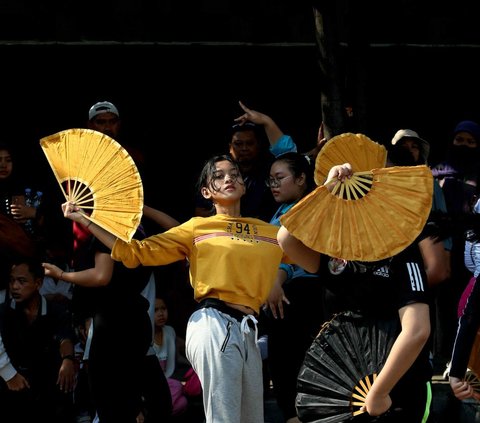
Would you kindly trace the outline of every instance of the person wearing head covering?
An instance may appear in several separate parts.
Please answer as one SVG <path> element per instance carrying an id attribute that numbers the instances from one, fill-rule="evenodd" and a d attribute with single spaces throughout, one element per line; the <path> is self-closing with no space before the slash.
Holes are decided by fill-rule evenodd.
<path id="1" fill-rule="evenodd" d="M 470 120 L 463 120 L 456 125 L 452 133 L 452 140 L 448 148 L 445 160 L 441 162 L 432 168 L 432 173 L 441 186 L 445 197 L 452 240 L 451 259 L 451 277 L 446 283 L 439 286 L 436 303 L 439 325 L 436 330 L 439 341 L 437 347 L 437 356 L 449 360 L 454 343 L 457 326 L 457 308 L 462 294 L 472 276 L 464 263 L 465 235 L 466 231 L 471 228 L 473 215 L 472 206 L 478 194 L 480 173 L 480 124 Z M 448 374 L 448 365 L 444 376 Z"/>
<path id="2" fill-rule="evenodd" d="M 427 275 L 427 281 L 430 287 L 436 287 L 431 290 L 432 300 L 430 311 L 430 318 L 432 322 L 432 343 L 431 348 L 432 354 L 436 354 L 436 345 L 440 344 L 444 324 L 444 320 L 440 314 L 443 310 L 443 290 L 439 285 L 451 282 L 451 268 L 450 264 L 452 243 L 451 237 L 444 238 L 449 230 L 445 226 L 447 212 L 445 200 L 442 189 L 437 179 L 433 179 L 434 187 L 431 213 L 426 225 L 426 231 L 429 235 L 422 239 L 419 243 Z M 392 146 L 389 151 L 389 161 L 396 166 L 401 165 L 409 166 L 416 165 L 427 165 L 430 148 L 430 144 L 411 129 L 399 129 L 391 141 Z"/>
<path id="3" fill-rule="evenodd" d="M 120 143 L 127 151 L 133 159 L 142 174 L 143 172 L 143 168 L 145 160 L 144 153 L 136 146 L 129 145 L 124 139 L 121 139 L 122 133 L 122 124 L 118 108 L 112 103 L 108 101 L 100 101 L 91 106 L 88 113 L 88 117 L 87 128 L 100 132 L 112 138 Z"/>
<path id="4" fill-rule="evenodd" d="M 477 191 L 471 206 L 472 217 L 468 228 L 465 232 L 464 251 L 464 260 L 465 266 L 471 273 L 471 277 L 461 296 L 457 309 L 458 319 L 456 335 L 450 362 L 446 372 L 449 377 L 449 382 L 453 393 L 458 399 L 463 400 L 470 398 L 480 399 L 480 395 L 476 393 L 472 384 L 468 382 L 467 377 L 468 368 L 472 367 L 470 358 L 477 340 L 477 334 L 480 322 L 480 285 L 477 280 L 480 273 L 480 220 L 478 216 L 480 212 L 480 201 Z M 470 150 L 479 144 L 480 136 L 473 136 L 478 129 L 474 122 L 464 121 L 459 124 L 456 129 L 462 129 L 456 134 L 455 141 L 458 145 Z M 476 372 L 477 368 L 472 370 Z"/>
<path id="5" fill-rule="evenodd" d="M 107 101 L 96 102 L 89 110 L 88 117 L 88 128 L 101 132 L 116 140 L 119 135 L 121 124 L 119 112 L 116 106 L 112 102 Z"/>
<path id="6" fill-rule="evenodd" d="M 428 161 L 430 150 L 430 143 L 424 139 L 420 137 L 416 131 L 409 129 L 400 129 L 395 134 L 391 141 L 391 147 L 388 154 L 388 159 L 391 164 L 398 166 L 405 166 L 428 165 Z M 428 221 L 438 226 L 442 224 L 445 220 L 445 216 L 447 212 L 446 200 L 441 187 L 437 179 L 434 179 L 434 190 L 431 215 Z M 445 249 L 451 250 L 451 238 L 444 239 Z M 438 228 L 444 233 L 445 229 L 441 227 Z"/>
<path id="7" fill-rule="evenodd" d="M 88 394 L 102 423 L 115 422 L 134 422 L 144 404 L 152 420 L 168 419 L 171 413 L 171 401 L 167 381 L 151 347 L 152 339 L 152 329 L 149 313 L 149 307 L 152 300 L 149 286 L 156 284 L 152 269 L 145 268 L 129 269 L 114 262 L 87 228 L 73 222 L 73 250 L 70 271 L 64 271 L 52 263 L 45 263 L 45 275 L 54 279 L 60 279 L 73 285 L 72 301 L 71 305 L 75 324 L 80 328 L 91 328 L 86 339 L 84 360 L 88 359 Z M 109 101 L 100 101 L 89 108 L 87 127 L 117 140 L 120 135 L 120 117 L 117 107 Z M 122 340 L 122 354 L 114 354 L 111 348 L 118 340 Z M 145 236 L 143 221 L 138 227 L 135 236 L 139 239 Z M 144 213 L 149 215 L 152 210 L 145 205 Z"/>
<path id="8" fill-rule="evenodd" d="M 400 151 L 408 151 L 413 159 L 413 165 L 427 164 L 430 150 L 430 144 L 419 136 L 418 133 L 410 129 L 399 129 L 391 140 L 392 147 L 393 146 L 404 149 Z M 396 149 L 395 148 L 390 151 L 395 153 Z M 411 165 L 410 163 L 405 165 Z"/>
<path id="9" fill-rule="evenodd" d="M 439 181 L 444 190 L 448 211 L 452 213 L 463 213 L 470 209 L 472 197 L 476 193 L 480 171 L 480 125 L 473 121 L 466 120 L 458 123 L 454 128 L 452 141 L 447 150 L 446 159 L 432 168 L 432 173 Z"/>
<path id="10" fill-rule="evenodd" d="M 389 149 L 388 158 L 389 162 L 397 166 L 405 166 L 428 165 L 428 160 L 430 152 L 430 143 L 424 139 L 420 137 L 416 131 L 409 129 L 400 129 L 395 134 L 391 141 L 391 148 Z M 447 210 L 446 201 L 441 187 L 437 179 L 434 179 L 434 192 L 432 204 L 432 213 L 429 220 L 437 225 L 441 223 L 438 219 L 443 221 Z M 451 250 L 451 239 L 445 239 L 444 242 L 446 250 Z"/>

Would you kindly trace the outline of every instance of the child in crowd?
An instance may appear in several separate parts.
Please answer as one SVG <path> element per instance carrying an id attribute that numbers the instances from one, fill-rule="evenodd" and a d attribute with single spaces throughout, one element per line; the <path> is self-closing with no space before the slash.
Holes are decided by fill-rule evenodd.
<path id="1" fill-rule="evenodd" d="M 181 382 L 173 377 L 175 370 L 177 358 L 176 345 L 176 333 L 174 328 L 167 324 L 168 318 L 168 309 L 164 298 L 157 296 L 155 303 L 155 331 L 153 348 L 167 379 L 172 398 L 172 415 L 177 415 L 185 412 L 188 405 L 188 401 L 183 391 L 183 386 Z"/>

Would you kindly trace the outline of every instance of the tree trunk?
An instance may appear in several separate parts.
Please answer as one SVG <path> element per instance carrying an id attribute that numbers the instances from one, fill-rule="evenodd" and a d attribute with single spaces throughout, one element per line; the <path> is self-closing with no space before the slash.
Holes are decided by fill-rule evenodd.
<path id="1" fill-rule="evenodd" d="M 317 46 L 318 44 L 320 74 L 322 91 L 321 96 L 322 119 L 324 124 L 324 131 L 327 139 L 344 132 L 360 132 L 364 133 L 367 129 L 367 78 L 365 62 L 367 55 L 368 42 L 365 36 L 364 20 L 360 17 L 363 12 L 362 6 L 356 1 L 335 2 L 318 0 L 314 2 L 314 12 Z M 340 37 L 340 23 L 345 23 L 347 36 L 347 47 L 342 49 Z"/>
<path id="2" fill-rule="evenodd" d="M 342 97 L 341 87 L 343 78 L 338 63 L 338 50 L 339 46 L 338 39 L 338 32 L 336 24 L 337 16 L 337 2 L 327 1 L 316 1 L 314 4 L 314 13 L 316 33 L 316 40 L 318 47 L 319 56 L 318 60 L 320 69 L 321 87 L 322 87 L 321 100 L 322 120 L 324 124 L 324 134 L 327 139 L 343 132 L 345 127 L 344 112 L 344 105 Z"/>

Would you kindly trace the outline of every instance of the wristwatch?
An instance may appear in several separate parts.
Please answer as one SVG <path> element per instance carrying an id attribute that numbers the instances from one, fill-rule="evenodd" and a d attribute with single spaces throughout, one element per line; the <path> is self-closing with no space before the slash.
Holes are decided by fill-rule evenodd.
<path id="1" fill-rule="evenodd" d="M 68 360 L 75 361 L 75 359 L 74 355 L 68 354 L 64 356 L 62 356 L 62 360 Z"/>

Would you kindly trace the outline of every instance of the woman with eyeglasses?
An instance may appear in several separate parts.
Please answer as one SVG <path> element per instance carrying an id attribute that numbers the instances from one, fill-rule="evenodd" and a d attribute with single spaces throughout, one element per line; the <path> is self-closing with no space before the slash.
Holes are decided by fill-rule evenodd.
<path id="1" fill-rule="evenodd" d="M 265 320 L 268 350 L 268 366 L 276 399 L 287 423 L 299 422 L 295 406 L 297 387 L 297 377 L 306 352 L 324 320 L 322 311 L 323 291 L 318 275 L 307 272 L 300 266 L 282 263 L 279 268 L 275 282 L 263 310 L 266 316 Z M 304 154 L 291 152 L 278 156 L 271 166 L 269 178 L 265 181 L 279 207 L 269 223 L 280 226 L 280 217 L 289 210 L 316 187 L 313 177 L 313 169 Z"/>
<path id="2" fill-rule="evenodd" d="M 122 241 L 87 219 L 76 204 L 69 202 L 62 205 L 65 217 L 87 226 L 94 236 L 111 249 L 111 257 L 128 267 L 164 265 L 185 259 L 189 261 L 191 283 L 198 306 L 189 319 L 186 332 L 186 355 L 201 382 L 203 393 L 203 405 L 207 423 L 225 422 L 234 423 L 264 423 L 262 362 L 257 342 L 257 318 L 261 307 L 266 301 L 273 284 L 278 268 L 284 256 L 276 240 L 278 227 L 258 219 L 241 216 L 240 201 L 245 192 L 245 185 L 237 164 L 229 155 L 220 155 L 207 160 L 199 178 L 198 187 L 203 197 L 212 200 L 217 214 L 207 217 L 195 217 L 162 233 L 138 241 L 134 239 L 129 243 Z"/>
<path id="3" fill-rule="evenodd" d="M 240 101 L 239 104 L 243 113 L 235 119 L 230 132 L 231 138 L 228 145 L 229 153 L 236 161 L 242 174 L 246 192 L 241 201 L 242 214 L 246 216 L 255 217 L 268 221 L 275 209 L 275 204 L 264 182 L 268 175 L 272 160 L 279 155 L 291 151 L 297 151 L 297 147 L 292 138 L 284 133 L 270 116 L 247 107 Z M 199 195 L 195 199 L 195 216 L 208 216 L 214 214 L 214 208 L 211 203 Z"/>

